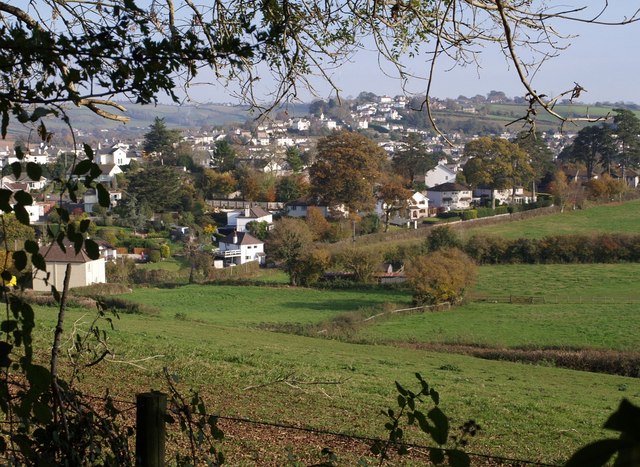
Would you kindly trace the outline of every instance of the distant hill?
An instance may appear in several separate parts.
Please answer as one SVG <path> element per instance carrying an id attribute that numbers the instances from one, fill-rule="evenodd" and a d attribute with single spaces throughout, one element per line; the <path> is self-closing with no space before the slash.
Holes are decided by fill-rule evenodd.
<path id="1" fill-rule="evenodd" d="M 81 133 L 97 135 L 101 132 L 107 133 L 116 132 L 123 135 L 143 134 L 149 127 L 156 117 L 164 118 L 167 125 L 172 128 L 190 128 L 197 129 L 204 128 L 208 129 L 233 123 L 240 124 L 257 117 L 245 106 L 223 104 L 177 105 L 160 104 L 156 106 L 122 103 L 127 110 L 125 114 L 131 120 L 125 124 L 102 118 L 85 108 L 69 108 L 68 112 L 73 128 Z M 26 139 L 28 135 L 28 130 L 12 122 L 9 128 L 10 137 Z M 308 104 L 289 104 L 286 109 L 288 115 L 305 115 L 308 110 Z M 56 132 L 65 132 L 66 126 L 58 119 L 52 117 L 45 122 L 48 130 Z"/>

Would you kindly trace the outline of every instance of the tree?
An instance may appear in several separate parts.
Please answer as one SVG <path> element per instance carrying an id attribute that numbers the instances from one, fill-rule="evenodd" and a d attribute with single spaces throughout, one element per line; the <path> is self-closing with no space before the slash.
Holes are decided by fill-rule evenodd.
<path id="1" fill-rule="evenodd" d="M 494 190 L 501 190 L 511 187 L 513 198 L 517 186 L 525 184 L 533 178 L 533 171 L 527 154 L 521 147 L 502 138 L 482 137 L 465 144 L 464 155 L 470 159 L 465 165 L 463 171 L 467 181 L 473 186 L 486 185 L 492 190 L 492 207 L 495 208 L 495 198 L 493 194 Z"/>
<path id="2" fill-rule="evenodd" d="M 308 252 L 312 244 L 312 234 L 305 222 L 299 219 L 287 218 L 283 218 L 277 221 L 269 235 L 265 246 L 267 254 L 275 260 L 283 262 L 283 268 L 290 278 L 290 284 L 295 286 L 299 284 L 299 262 Z"/>
<path id="3" fill-rule="evenodd" d="M 405 188 L 403 178 L 399 176 L 387 175 L 377 190 L 377 197 L 381 204 L 384 214 L 385 232 L 387 232 L 391 215 L 402 210 L 407 208 L 409 200 L 414 192 Z"/>
<path id="4" fill-rule="evenodd" d="M 419 175 L 422 175 L 437 166 L 439 159 L 445 154 L 429 152 L 420 135 L 414 133 L 410 133 L 405 142 L 407 144 L 397 151 L 394 155 L 392 165 L 395 172 L 405 178 L 409 184 L 413 183 Z"/>
<path id="5" fill-rule="evenodd" d="M 306 196 L 309 191 L 309 184 L 303 175 L 294 174 L 281 177 L 277 180 L 275 188 L 276 192 L 276 201 L 283 202 L 293 201 Z"/>
<path id="6" fill-rule="evenodd" d="M 180 130 L 169 130 L 163 118 L 156 117 L 153 124 L 150 125 L 149 130 L 144 136 L 143 150 L 149 154 L 155 153 L 155 158 L 164 161 L 173 161 L 176 157 L 176 147 L 180 140 Z"/>
<path id="7" fill-rule="evenodd" d="M 155 212 L 174 209 L 180 205 L 182 185 L 177 171 L 173 168 L 166 166 L 149 166 L 139 173 L 134 174 L 129 180 L 128 195 L 135 198 L 140 205 L 146 205 Z"/>
<path id="8" fill-rule="evenodd" d="M 249 233 L 254 237 L 260 240 L 264 241 L 267 237 L 269 232 L 268 227 L 269 229 L 269 223 L 265 221 L 252 221 L 246 224 L 246 228 Z"/>
<path id="9" fill-rule="evenodd" d="M 543 138 L 541 133 L 521 132 L 512 142 L 519 146 L 528 154 L 530 162 L 534 175 L 534 180 L 539 183 L 548 173 L 553 173 L 554 167 L 553 161 L 555 156 Z"/>
<path id="10" fill-rule="evenodd" d="M 351 211 L 371 209 L 375 204 L 374 187 L 382 172 L 386 157 L 385 152 L 371 140 L 357 133 L 341 131 L 320 139 L 317 144 L 317 153 L 316 160 L 310 169 L 311 193 L 322 202 L 332 206 L 344 205 Z"/>
<path id="11" fill-rule="evenodd" d="M 613 110 L 616 114 L 614 117 L 614 122 L 616 137 L 616 141 L 618 142 L 619 150 L 616 158 L 622 169 L 622 177 L 624 178 L 626 169 L 631 166 L 640 164 L 640 120 L 635 113 L 627 109 L 617 108 Z"/>
<path id="12" fill-rule="evenodd" d="M 313 236 L 313 241 L 326 241 L 331 234 L 331 225 L 320 208 L 314 206 L 310 206 L 307 211 L 307 215 L 305 221 Z"/>
<path id="13" fill-rule="evenodd" d="M 413 300 L 416 305 L 432 305 L 442 303 L 457 304 L 461 302 L 466 291 L 471 287 L 475 280 L 476 272 L 475 264 L 467 255 L 457 248 L 450 248 L 436 251 L 427 255 L 416 257 L 407 264 L 406 273 L 409 285 L 413 292 Z"/>
<path id="14" fill-rule="evenodd" d="M 498 44 L 520 79 L 531 105 L 541 107 L 561 119 L 567 120 L 553 109 L 559 98 L 578 97 L 584 89 L 578 85 L 554 98 L 546 98 L 530 86 L 528 70 L 537 70 L 550 55 L 549 50 L 558 51 L 570 42 L 560 25 L 576 20 L 593 24 L 604 23 L 601 12 L 578 8 L 564 12 L 529 0 L 515 4 L 501 0 L 495 3 L 456 1 L 445 5 L 435 2 L 424 2 L 410 8 L 389 6 L 384 2 L 348 2 L 333 0 L 311 5 L 301 0 L 280 3 L 255 1 L 213 5 L 209 10 L 194 3 L 180 0 L 147 8 L 131 0 L 114 0 L 107 6 L 88 11 L 82 2 L 41 0 L 25 9 L 8 2 L 0 3 L 0 12 L 7 27 L 0 32 L 0 69 L 7 70 L 0 75 L 0 89 L 11 90 L 0 95 L 0 111 L 3 115 L 1 133 L 6 134 L 11 114 L 18 122 L 37 123 L 44 114 L 64 115 L 63 103 L 86 107 L 98 115 L 125 122 L 124 106 L 110 97 L 123 96 L 137 103 L 151 103 L 166 93 L 175 103 L 181 100 L 176 88 L 187 89 L 195 78 L 210 70 L 210 81 L 232 79 L 243 90 L 237 94 L 252 105 L 264 108 L 253 91 L 261 66 L 267 67 L 275 76 L 268 107 L 298 95 L 298 86 L 310 76 L 321 75 L 333 84 L 325 70 L 349 60 L 366 37 L 377 45 L 381 61 L 390 62 L 404 78 L 407 74 L 401 64 L 404 57 L 422 55 L 428 63 L 425 69 L 431 70 L 440 57 L 451 57 L 458 66 L 474 63 L 484 46 Z M 620 12 L 621 19 L 606 24 L 628 24 L 638 20 L 638 12 L 629 4 L 627 12 Z M 429 108 L 430 78 L 424 104 Z M 526 66 L 520 55 L 528 57 Z"/>
<path id="15" fill-rule="evenodd" d="M 215 143 L 213 154 L 211 157 L 211 166 L 215 168 L 220 172 L 226 172 L 233 171 L 236 167 L 237 155 L 230 143 L 226 140 L 220 140 Z"/>
<path id="16" fill-rule="evenodd" d="M 586 167 L 587 177 L 589 179 L 593 178 L 594 169 L 598 165 L 610 154 L 613 152 L 610 130 L 606 126 L 600 125 L 597 126 L 593 125 L 581 129 L 576 136 L 571 146 L 569 155 L 573 161 L 584 163 Z"/>
<path id="17" fill-rule="evenodd" d="M 290 166 L 293 172 L 300 172 L 304 165 L 304 163 L 300 154 L 300 150 L 294 146 L 289 146 L 286 151 L 286 161 Z"/>
<path id="18" fill-rule="evenodd" d="M 372 279 L 373 275 L 380 266 L 382 262 L 382 255 L 379 249 L 370 250 L 359 248 L 349 248 L 339 253 L 337 260 L 347 272 L 352 272 L 355 282 L 367 283 Z"/>
<path id="19" fill-rule="evenodd" d="M 202 193 L 208 200 L 220 196 L 225 198 L 237 189 L 238 183 L 233 174 L 229 172 L 221 173 L 211 169 L 204 169 L 200 175 L 199 179 L 199 183 Z"/>

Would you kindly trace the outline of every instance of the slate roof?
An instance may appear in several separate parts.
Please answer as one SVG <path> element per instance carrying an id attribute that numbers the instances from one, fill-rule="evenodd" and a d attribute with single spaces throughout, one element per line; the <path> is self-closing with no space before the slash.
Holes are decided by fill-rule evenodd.
<path id="1" fill-rule="evenodd" d="M 249 208 L 249 214 L 248 216 L 244 215 L 244 211 L 239 217 L 246 218 L 260 218 L 265 217 L 270 215 L 271 214 L 262 208 L 263 207 L 258 206 L 254 206 Z"/>
<path id="2" fill-rule="evenodd" d="M 262 244 L 262 241 L 245 232 L 237 232 L 239 233 L 232 232 L 220 240 L 221 243 L 239 245 L 245 245 Z M 237 236 L 237 242 L 234 242 L 234 236 Z"/>
<path id="3" fill-rule="evenodd" d="M 83 248 L 77 255 L 72 244 L 68 243 L 65 243 L 65 251 L 62 250 L 56 241 L 55 243 L 41 247 L 39 251 L 44 257 L 47 262 L 66 263 L 87 263 L 93 261 L 88 255 L 86 251 Z"/>
<path id="4" fill-rule="evenodd" d="M 458 183 L 452 182 L 448 182 L 428 189 L 428 191 L 441 192 L 450 192 L 467 191 L 471 191 L 471 188 Z"/>

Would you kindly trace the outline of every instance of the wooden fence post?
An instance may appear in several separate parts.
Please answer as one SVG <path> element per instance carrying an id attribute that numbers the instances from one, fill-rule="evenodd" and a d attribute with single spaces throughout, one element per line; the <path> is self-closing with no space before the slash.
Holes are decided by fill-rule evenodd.
<path id="1" fill-rule="evenodd" d="M 138 394 L 136 398 L 137 413 L 136 414 L 136 460 L 135 465 L 138 467 L 163 467 L 165 464 L 165 441 L 166 437 L 165 420 L 167 402 L 167 398 L 166 394 L 154 391 L 153 392 Z"/>

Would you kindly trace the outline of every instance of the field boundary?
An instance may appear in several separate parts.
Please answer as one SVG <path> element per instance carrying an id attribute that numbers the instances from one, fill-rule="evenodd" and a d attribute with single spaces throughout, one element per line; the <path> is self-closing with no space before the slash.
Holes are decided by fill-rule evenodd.
<path id="1" fill-rule="evenodd" d="M 580 296 L 544 295 L 499 295 L 485 296 L 479 295 L 468 297 L 467 301 L 472 303 L 517 304 L 528 304 L 532 305 L 549 304 L 609 304 L 613 305 L 620 304 L 640 304 L 640 298 L 625 298 L 606 296 L 584 297 Z"/>

